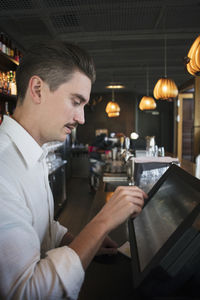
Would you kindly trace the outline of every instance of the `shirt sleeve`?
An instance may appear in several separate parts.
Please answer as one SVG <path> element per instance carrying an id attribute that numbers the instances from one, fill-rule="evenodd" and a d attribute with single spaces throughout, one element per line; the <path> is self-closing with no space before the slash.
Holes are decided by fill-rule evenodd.
<path id="1" fill-rule="evenodd" d="M 57 221 L 53 220 L 51 224 L 51 230 L 55 246 L 55 247 L 59 247 L 61 241 L 63 237 L 66 233 L 68 230 L 67 228 L 62 225 Z"/>
<path id="2" fill-rule="evenodd" d="M 84 271 L 80 260 L 77 254 L 70 248 L 66 246 L 54 249 L 47 252 L 45 257 L 41 259 L 41 247 L 39 238 L 32 225 L 32 216 L 30 210 L 23 202 L 13 191 L 10 186 L 4 187 L 1 180 L 0 187 L 1 193 L 0 198 L 1 202 L 0 219 L 0 268 L 1 272 L 0 289 L 0 294 L 3 299 L 42 299 L 64 299 L 67 297 L 70 299 L 77 299 L 84 277 Z M 57 238 L 58 242 L 65 229 L 61 226 Z"/>
<path id="3" fill-rule="evenodd" d="M 48 250 L 47 254 L 61 280 L 64 287 L 71 287 L 67 289 L 66 288 L 66 292 L 70 298 L 71 299 L 77 299 L 80 289 L 84 279 L 84 271 L 79 257 L 74 250 L 66 246 L 65 246 L 49 251 Z M 79 274 L 79 276 L 76 275 Z M 67 260 L 66 258 L 67 255 Z"/>

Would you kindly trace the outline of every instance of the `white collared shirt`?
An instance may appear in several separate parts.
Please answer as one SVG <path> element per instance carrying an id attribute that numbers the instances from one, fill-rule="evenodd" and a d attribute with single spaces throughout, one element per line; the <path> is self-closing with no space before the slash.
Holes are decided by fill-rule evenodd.
<path id="1" fill-rule="evenodd" d="M 68 297 L 71 299 L 76 299 L 84 278 L 84 271 L 78 255 L 70 248 L 66 246 L 62 247 L 58 247 L 63 236 L 68 230 L 53 220 L 53 199 L 51 191 L 49 187 L 47 170 L 44 151 L 22 126 L 10 117 L 4 116 L 4 120 L 0 128 L 0 299 L 28 299 L 32 300 L 47 299 L 61 299 Z"/>

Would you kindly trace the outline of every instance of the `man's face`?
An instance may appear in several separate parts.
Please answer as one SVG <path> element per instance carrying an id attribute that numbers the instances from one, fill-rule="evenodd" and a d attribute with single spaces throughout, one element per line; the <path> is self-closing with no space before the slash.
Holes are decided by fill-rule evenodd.
<path id="1" fill-rule="evenodd" d="M 53 92 L 50 91 L 48 84 L 44 83 L 42 95 L 43 99 L 42 110 L 42 119 L 41 121 L 42 125 L 40 128 L 40 144 L 43 143 L 56 140 L 63 141 L 66 139 L 66 135 L 71 133 L 71 130 L 79 124 L 84 124 L 85 121 L 84 116 L 84 106 L 88 103 L 90 95 L 91 87 L 91 80 L 84 74 L 78 71 L 76 71 L 68 82 L 61 84 L 57 90 Z"/>

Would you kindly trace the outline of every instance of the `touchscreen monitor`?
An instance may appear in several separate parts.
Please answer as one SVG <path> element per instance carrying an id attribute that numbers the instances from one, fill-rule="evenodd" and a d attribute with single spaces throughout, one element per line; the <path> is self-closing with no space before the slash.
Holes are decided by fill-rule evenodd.
<path id="1" fill-rule="evenodd" d="M 178 259 L 197 235 L 198 231 L 193 230 L 192 226 L 200 212 L 200 181 L 176 165 L 172 165 L 164 174 L 149 193 L 148 200 L 139 216 L 134 219 L 129 221 L 129 227 L 132 259 L 134 287 L 138 287 L 150 274 L 156 270 L 160 271 L 163 267 L 165 275 L 169 271 L 172 269 L 172 265 L 176 266 L 176 254 Z M 184 239 L 187 234 L 188 230 L 193 232 L 188 234 L 188 237 Z"/>

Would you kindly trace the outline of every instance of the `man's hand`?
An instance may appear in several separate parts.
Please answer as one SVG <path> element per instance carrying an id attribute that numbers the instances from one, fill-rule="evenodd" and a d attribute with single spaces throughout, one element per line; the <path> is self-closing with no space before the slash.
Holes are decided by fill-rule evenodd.
<path id="1" fill-rule="evenodd" d="M 116 242 L 112 240 L 109 236 L 106 236 L 96 255 L 102 255 L 109 254 L 107 255 L 117 254 L 117 250 L 118 246 Z"/>
<path id="2" fill-rule="evenodd" d="M 141 211 L 144 204 L 144 200 L 149 196 L 139 188 L 135 186 L 118 186 L 112 196 L 97 215 L 95 218 L 99 220 L 104 224 L 107 229 L 107 233 L 109 232 L 125 221 L 129 217 L 136 217 Z"/>

